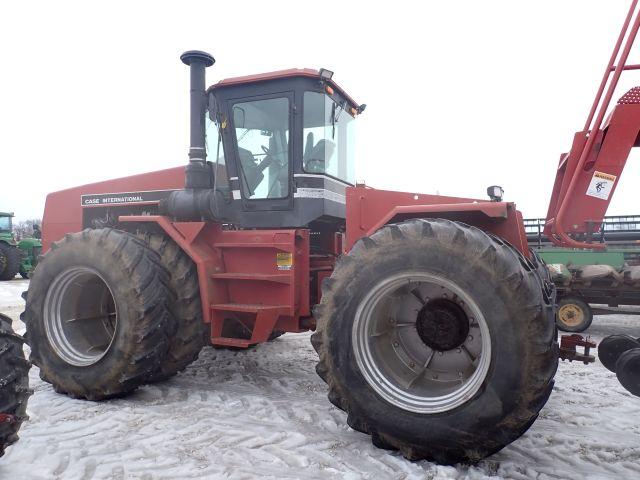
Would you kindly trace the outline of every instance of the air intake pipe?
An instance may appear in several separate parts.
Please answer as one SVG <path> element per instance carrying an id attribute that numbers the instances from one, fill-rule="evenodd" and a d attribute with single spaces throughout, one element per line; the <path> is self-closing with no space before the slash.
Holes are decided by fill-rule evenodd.
<path id="1" fill-rule="evenodd" d="M 183 221 L 192 220 L 214 220 L 215 204 L 215 193 L 213 189 L 213 171 L 206 161 L 205 132 L 205 116 L 207 112 L 207 100 L 205 88 L 205 69 L 215 63 L 213 56 L 203 51 L 192 50 L 183 53 L 180 57 L 182 62 L 190 67 L 190 137 L 189 162 L 185 169 L 185 189 L 173 192 L 168 198 L 160 203 L 160 213 Z"/>

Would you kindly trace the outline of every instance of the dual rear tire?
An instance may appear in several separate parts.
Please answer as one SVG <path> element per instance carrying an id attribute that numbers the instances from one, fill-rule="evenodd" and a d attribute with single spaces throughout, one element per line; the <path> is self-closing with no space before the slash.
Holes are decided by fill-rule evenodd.
<path id="1" fill-rule="evenodd" d="M 57 391 L 74 397 L 97 400 L 120 396 L 133 390 L 143 383 L 158 381 L 170 377 L 194 360 L 203 344 L 201 315 L 197 280 L 192 263 L 172 242 L 161 237 L 147 237 L 146 241 L 126 232 L 105 228 L 69 234 L 62 240 L 53 244 L 40 263 L 30 283 L 23 319 L 27 329 L 25 337 L 31 348 L 31 361 L 40 368 L 41 378 L 52 384 Z"/>

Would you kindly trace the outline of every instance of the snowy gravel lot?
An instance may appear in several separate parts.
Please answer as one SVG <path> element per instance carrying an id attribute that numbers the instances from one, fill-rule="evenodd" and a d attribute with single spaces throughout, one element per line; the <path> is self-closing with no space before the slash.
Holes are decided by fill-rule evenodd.
<path id="1" fill-rule="evenodd" d="M 241 353 L 205 348 L 196 363 L 170 381 L 141 388 L 127 398 L 98 403 L 74 400 L 54 392 L 49 384 L 40 381 L 36 366 L 31 371 L 31 386 L 35 391 L 27 409 L 31 419 L 22 426 L 21 439 L 0 461 L 0 479 L 101 479 L 264 478 L 476 479 L 498 478 L 513 479 L 640 479 L 640 400 L 626 392 L 603 366 L 561 363 L 553 395 L 536 423 L 522 438 L 478 466 L 441 467 L 428 462 L 410 463 L 397 454 L 373 448 L 368 437 L 347 427 L 345 415 L 327 401 L 325 386 L 314 372 L 316 357 L 307 334 L 288 334 L 273 342 Z M 28 285 L 28 281 L 0 282 L 0 311 L 14 318 L 14 329 L 23 334 L 23 325 L 18 319 L 23 306 L 20 294 Z M 597 340 L 612 333 L 640 334 L 640 317 L 622 316 L 597 317 L 589 333 Z"/>

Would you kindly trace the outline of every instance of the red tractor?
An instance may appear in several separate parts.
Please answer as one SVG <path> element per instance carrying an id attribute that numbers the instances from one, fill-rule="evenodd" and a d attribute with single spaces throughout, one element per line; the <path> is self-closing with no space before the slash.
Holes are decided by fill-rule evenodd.
<path id="1" fill-rule="evenodd" d="M 126 394 L 142 384 L 169 378 L 194 360 L 204 344 L 245 349 L 286 332 L 315 331 L 311 341 L 319 356 L 317 372 L 328 385 L 330 402 L 346 412 L 350 427 L 370 435 L 375 446 L 400 450 L 405 457 L 449 463 L 480 460 L 504 447 L 527 431 L 552 392 L 559 354 L 554 318 L 554 289 L 544 265 L 529 251 L 521 214 L 513 203 L 503 202 L 500 187 L 489 187 L 489 200 L 378 190 L 355 184 L 353 129 L 364 108 L 338 86 L 329 70 L 289 70 L 223 80 L 205 90 L 205 69 L 215 62 L 207 52 L 187 51 L 180 57 L 191 69 L 190 159 L 187 166 L 91 184 L 48 195 L 43 219 L 44 256 L 31 279 L 24 318 L 33 362 L 58 392 L 96 401 Z M 616 178 L 640 131 L 640 104 L 627 94 L 605 127 L 579 133 L 570 155 L 563 158 L 552 204 L 561 212 L 549 225 L 559 241 L 587 239 L 602 219 L 562 205 L 591 200 L 603 214 L 612 194 L 584 197 L 591 177 Z"/>

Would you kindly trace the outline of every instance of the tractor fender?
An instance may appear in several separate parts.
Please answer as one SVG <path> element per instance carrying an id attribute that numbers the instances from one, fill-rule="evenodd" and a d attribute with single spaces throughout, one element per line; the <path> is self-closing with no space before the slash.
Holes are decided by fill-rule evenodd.
<path id="1" fill-rule="evenodd" d="M 478 200 L 464 198 L 379 190 L 358 186 L 347 188 L 346 192 L 347 218 L 345 252 L 349 251 L 360 238 L 372 235 L 376 231 L 386 225 L 414 218 L 441 218 L 459 222 L 476 227 L 502 238 L 519 250 L 528 259 L 530 255 L 521 213 L 516 209 L 515 203 Z"/>

